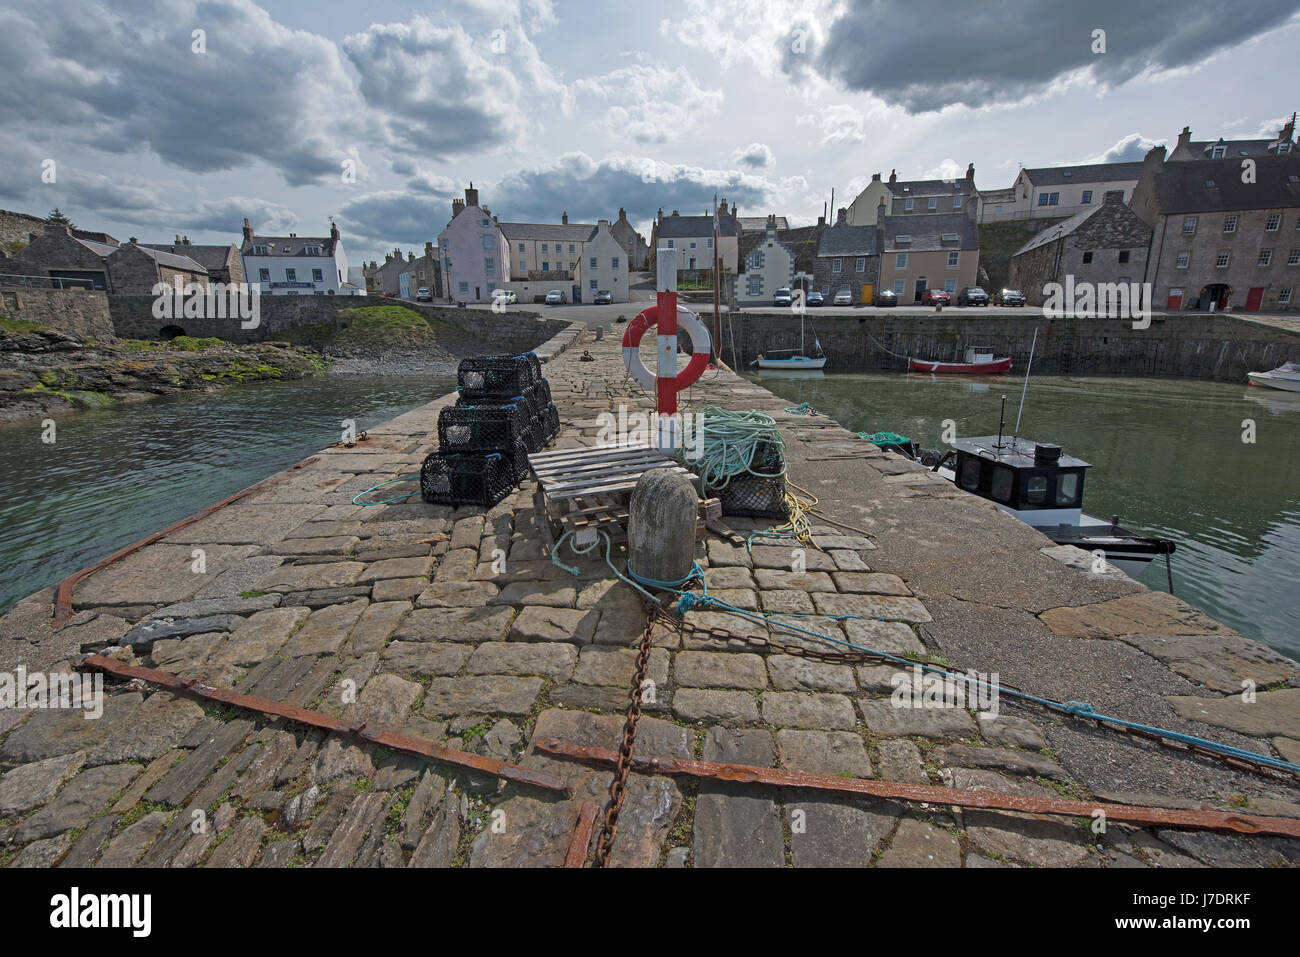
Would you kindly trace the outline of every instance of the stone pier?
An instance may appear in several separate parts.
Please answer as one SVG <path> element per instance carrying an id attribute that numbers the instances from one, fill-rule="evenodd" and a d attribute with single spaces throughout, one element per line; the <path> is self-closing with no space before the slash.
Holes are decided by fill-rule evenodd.
<path id="1" fill-rule="evenodd" d="M 313 462 L 83 581 L 69 626 L 52 629 L 53 588 L 29 596 L 0 620 L 0 672 L 68 670 L 85 649 L 110 649 L 115 657 L 548 771 L 570 783 L 568 798 L 134 683 L 110 682 L 98 721 L 72 710 L 0 709 L 0 864 L 7 866 L 557 866 L 563 861 L 583 800 L 606 800 L 610 771 L 533 750 L 541 737 L 616 748 L 646 611 L 600 557 L 563 555 L 576 577 L 542 556 L 529 482 L 493 509 L 435 507 L 419 501 L 358 507 L 352 497 L 382 481 L 414 474 L 436 442 L 436 415 L 450 395 L 375 428 L 356 447 L 323 449 Z M 907 461 L 869 445 L 824 416 L 786 413 L 783 400 L 727 371 L 709 371 L 685 398 L 685 411 L 710 405 L 772 413 L 787 439 L 790 478 L 819 501 L 815 548 L 796 557 L 788 543 L 736 547 L 713 535 L 698 554 L 711 593 L 741 608 L 802 615 L 800 626 L 889 653 L 986 674 L 1049 698 L 1089 702 L 1096 710 L 1300 761 L 1300 666 L 1171 597 L 1104 570 Z M 656 689 L 641 721 L 636 752 L 959 788 L 1300 817 L 1297 781 L 1264 777 L 1003 698 L 995 718 L 960 707 L 895 707 L 895 666 L 835 664 L 784 652 L 823 643 L 716 611 L 690 611 L 691 631 L 657 625 L 648 674 Z M 1300 863 L 1300 841 L 1110 825 L 1099 835 L 1082 820 L 803 793 L 632 773 L 611 863 L 632 866 L 1125 867 L 1274 866 Z M 577 324 L 539 351 L 563 425 L 558 447 L 595 444 L 600 412 L 651 408 L 652 398 L 624 375 L 617 336 L 596 341 Z M 711 628 L 782 642 L 782 648 L 706 631 Z M 194 834 L 189 824 L 201 809 L 208 826 Z M 743 534 L 764 523 L 733 520 Z"/>

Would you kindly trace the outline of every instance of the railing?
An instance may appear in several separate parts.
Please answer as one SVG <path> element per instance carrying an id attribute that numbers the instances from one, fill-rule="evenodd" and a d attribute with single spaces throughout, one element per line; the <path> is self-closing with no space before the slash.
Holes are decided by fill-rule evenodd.
<path id="1" fill-rule="evenodd" d="M 45 289 L 81 289 L 106 291 L 102 286 L 96 287 L 93 279 L 76 279 L 42 276 L 29 276 L 10 274 L 0 274 L 0 286 L 14 286 Z"/>

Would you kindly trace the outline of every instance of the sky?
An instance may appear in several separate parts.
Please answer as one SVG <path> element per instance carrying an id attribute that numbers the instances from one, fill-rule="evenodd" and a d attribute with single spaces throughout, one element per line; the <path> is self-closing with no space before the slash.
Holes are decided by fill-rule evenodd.
<path id="1" fill-rule="evenodd" d="M 182 233 L 197 243 L 238 242 L 245 216 L 260 234 L 325 235 L 333 218 L 353 264 L 435 241 L 468 183 L 502 221 L 615 220 L 621 206 L 646 237 L 657 209 L 704 214 L 718 195 L 753 217 L 776 213 L 799 225 L 850 201 L 876 172 L 905 179 L 957 177 L 973 162 L 979 189 L 1009 187 L 1020 167 L 1140 159 L 1153 144 L 1172 144 L 1185 125 L 1197 140 L 1270 135 L 1300 106 L 1300 1 L 1122 0 L 1007 0 L 981 5 L 925 0 L 666 0 L 651 4 L 558 0 L 455 0 L 434 5 L 384 0 L 0 0 L 0 207 L 44 216 L 56 205 L 80 227 L 160 243 Z"/>

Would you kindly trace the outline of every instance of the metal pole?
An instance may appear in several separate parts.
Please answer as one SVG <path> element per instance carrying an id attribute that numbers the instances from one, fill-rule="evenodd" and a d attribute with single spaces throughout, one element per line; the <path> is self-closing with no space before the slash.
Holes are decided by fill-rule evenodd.
<path id="1" fill-rule="evenodd" d="M 1030 374 L 1032 367 L 1032 362 L 1036 345 L 1037 328 L 1035 328 L 1034 335 L 1031 345 L 1031 352 L 1026 371 L 1025 379 L 1022 391 L 1022 396 L 1018 413 L 1015 431 L 1015 436 L 1018 437 L 1022 412 Z"/>
<path id="2" fill-rule="evenodd" d="M 715 193 L 714 202 L 713 235 L 713 303 L 714 320 L 713 347 L 715 362 L 721 363 L 720 306 L 719 234 L 719 223 L 717 213 L 717 198 Z"/>

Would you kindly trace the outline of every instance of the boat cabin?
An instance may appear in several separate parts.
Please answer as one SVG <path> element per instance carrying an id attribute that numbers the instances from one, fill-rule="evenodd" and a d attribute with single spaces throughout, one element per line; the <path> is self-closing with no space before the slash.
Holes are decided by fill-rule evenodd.
<path id="1" fill-rule="evenodd" d="M 953 445 L 956 455 L 953 480 L 959 488 L 993 501 L 1007 511 L 1026 514 L 1020 516 L 1026 523 L 1037 526 L 1075 524 L 1080 520 L 1085 472 L 1091 466 L 1087 462 L 1064 454 L 1058 445 L 1017 438 L 986 436 L 956 440 Z"/>
<path id="2" fill-rule="evenodd" d="M 973 346 L 966 349 L 964 361 L 969 364 L 980 363 L 986 363 L 995 361 L 995 355 L 992 347 Z"/>

